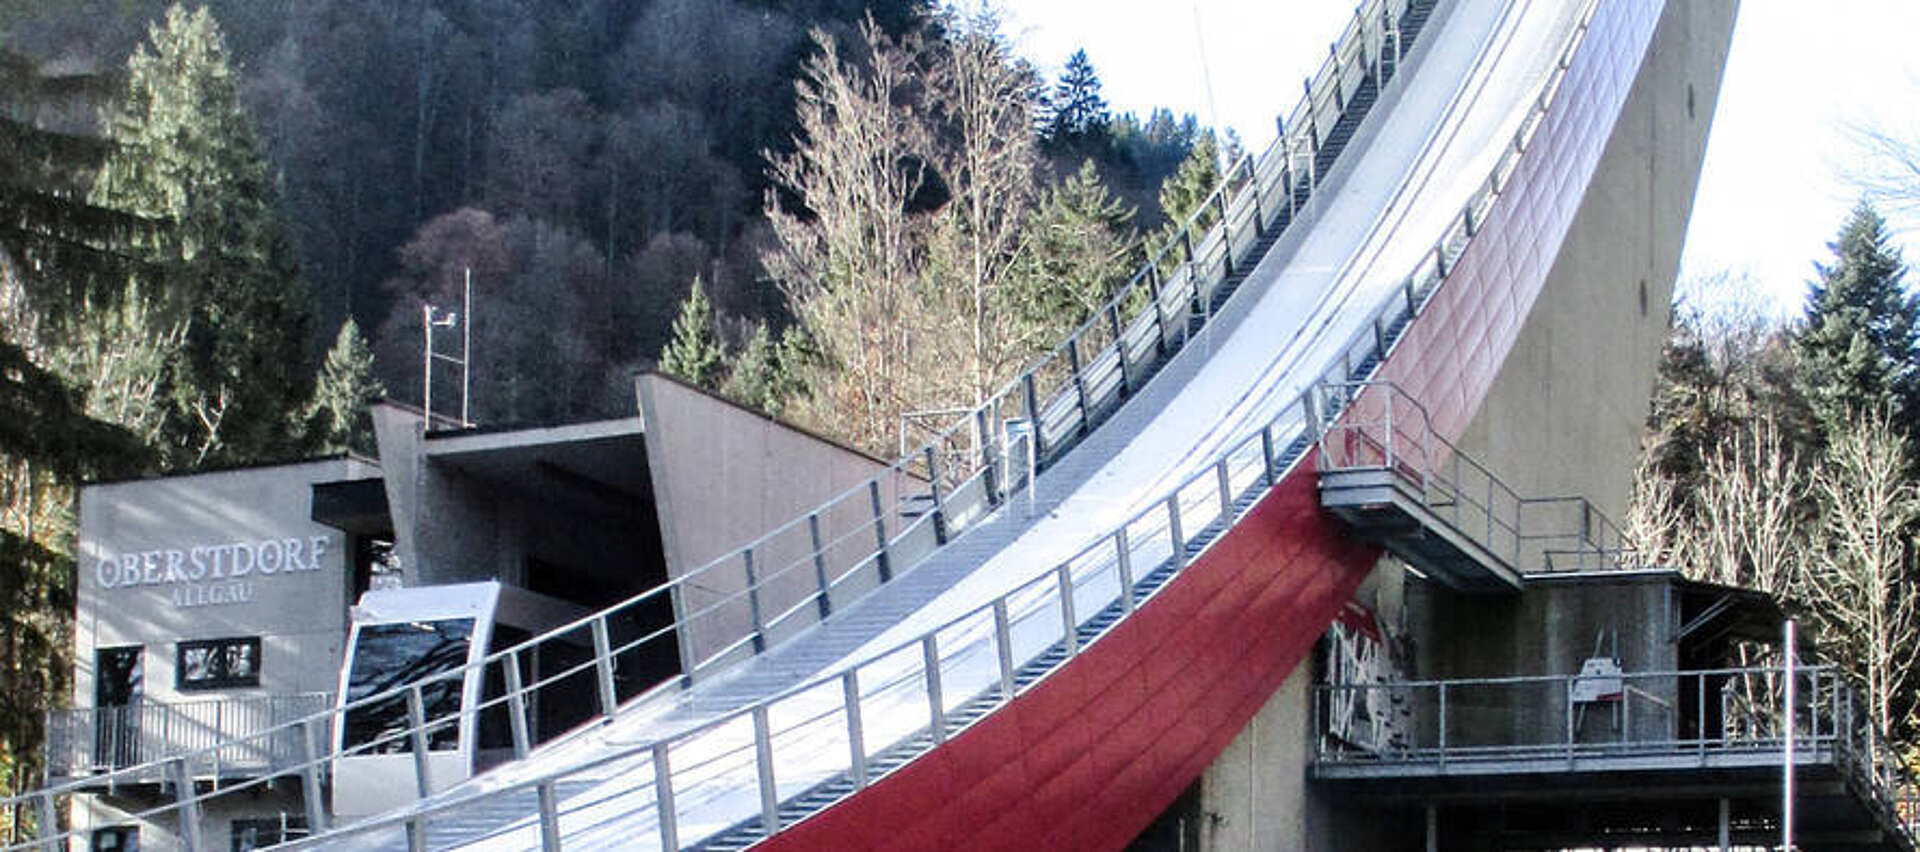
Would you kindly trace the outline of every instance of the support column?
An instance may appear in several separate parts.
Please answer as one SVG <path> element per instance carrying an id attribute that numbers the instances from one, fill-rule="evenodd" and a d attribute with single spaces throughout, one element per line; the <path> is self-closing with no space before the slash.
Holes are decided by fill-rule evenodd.
<path id="1" fill-rule="evenodd" d="M 1720 852 L 1734 852 L 1734 802 L 1723 797 L 1720 801 Z"/>

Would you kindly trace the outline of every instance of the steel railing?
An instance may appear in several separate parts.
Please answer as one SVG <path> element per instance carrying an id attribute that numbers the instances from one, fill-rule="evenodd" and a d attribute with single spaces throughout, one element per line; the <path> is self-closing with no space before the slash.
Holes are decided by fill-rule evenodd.
<path id="1" fill-rule="evenodd" d="M 1785 668 L 1765 666 L 1602 675 L 1582 674 L 1320 685 L 1315 689 L 1316 765 L 1459 773 L 1471 769 L 1525 771 L 1530 764 L 1548 762 L 1558 771 L 1614 771 L 1617 759 L 1634 758 L 1635 764 L 1692 767 L 1779 764 L 1787 748 Z M 1914 838 L 1920 831 L 1920 813 L 1914 810 L 1920 788 L 1888 739 L 1874 730 L 1868 713 L 1841 670 L 1825 664 L 1794 669 L 1793 746 L 1795 763 L 1832 762 L 1882 817 Z M 1348 721 L 1385 716 L 1397 719 L 1394 735 L 1381 739 L 1375 730 L 1349 736 Z"/>
<path id="2" fill-rule="evenodd" d="M 843 587 L 858 595 L 956 533 L 952 519 L 986 514 L 973 501 L 1002 501 L 1077 434 L 1088 430 L 1146 375 L 1129 353 L 1176 349 L 1205 316 L 1201 307 L 1231 274 L 1230 247 L 1247 241 L 1235 232 L 1256 221 L 1278 221 L 1307 175 L 1281 168 L 1282 199 L 1243 176 L 1261 173 L 1243 160 L 1184 229 L 1190 232 L 1209 207 L 1226 215 L 1198 242 L 1177 239 L 1059 348 L 956 426 L 861 486 L 674 583 L 448 672 L 349 703 L 340 713 L 403 699 L 411 710 L 407 727 L 333 754 L 322 750 L 295 768 L 315 778 L 334 757 L 392 750 L 459 721 L 451 716 L 424 718 L 422 691 L 441 681 L 467 677 L 477 668 L 506 686 L 474 712 L 507 714 L 517 758 L 536 745 L 526 707 L 544 690 L 588 683 L 588 718 L 611 718 L 630 692 L 619 683 L 623 660 L 730 606 L 749 634 L 695 660 L 693 673 L 647 693 L 672 693 L 703 672 L 756 652 L 831 612 Z M 316 846 L 347 834 L 403 830 L 415 844 L 424 844 L 428 821 L 513 796 L 525 796 L 544 844 L 560 842 L 559 787 L 618 775 L 623 810 L 654 809 L 656 843 L 677 847 L 688 820 L 731 788 L 725 771 L 751 768 L 769 826 L 783 824 L 777 805 L 822 783 L 796 766 L 836 741 L 848 746 L 849 762 L 822 777 L 845 776 L 857 789 L 1008 698 L 1079 650 L 1089 624 L 1122 615 L 1161 586 L 1310 448 L 1324 422 L 1338 416 L 1319 398 L 1318 383 L 1269 422 L 1135 518 L 1070 559 L 973 612 L 891 652 L 785 691 L 663 740 L 607 749 L 596 759 L 473 794 L 450 796 L 304 842 Z M 1562 60 L 1492 173 L 1421 261 L 1342 350 L 1319 381 L 1346 382 L 1370 375 L 1469 242 L 1508 178 L 1568 68 Z M 624 620 L 669 591 L 705 591 L 706 602 L 675 600 L 675 624 L 649 632 L 628 629 Z M 884 508 L 883 493 L 901 476 L 931 484 L 931 503 L 910 514 Z M 898 716 L 861 712 L 868 703 L 918 694 L 927 719 L 907 734 Z M 524 661 L 553 646 L 593 649 L 577 662 L 528 681 Z M 171 814 L 185 827 L 210 796 L 185 785 L 176 801 L 133 816 L 144 820 Z M 793 574 L 816 589 L 791 606 L 768 607 L 769 588 Z M 966 444 L 978 463 L 957 473 L 943 447 Z M 1369 0 L 1359 20 L 1406 8 L 1406 0 Z M 768 559 L 781 537 L 802 536 L 791 560 Z M 1187 260 L 1173 276 L 1161 276 L 1156 263 L 1178 249 Z M 21 797 L 48 812 L 64 785 Z M 959 660 L 996 667 L 998 674 L 966 681 Z M 1267 163 L 1299 132 L 1323 133 L 1312 122 L 1277 141 L 1260 160 Z M 1591 5 L 1563 50 L 1570 56 L 1591 17 Z M 187 754 L 164 764 L 179 773 L 205 754 Z M 309 820 L 318 834 L 328 823 L 309 797 Z M 1081 346 L 1116 326 L 1122 329 L 1097 350 Z M 1371 52 L 1334 51 L 1334 57 L 1359 54 L 1380 68 L 1378 46 Z M 311 732 L 327 720 L 324 714 L 295 724 Z M 1039 463 L 1030 468 L 1013 463 L 1028 450 Z M 1126 306 L 1142 291 L 1149 294 L 1136 314 Z M 833 565 L 841 549 L 864 555 Z M 991 695 L 967 688 L 980 682 L 994 684 Z M 849 514 L 861 518 L 842 528 L 831 525 Z M 606 807 L 608 799 L 593 799 L 580 807 Z"/>
<path id="3" fill-rule="evenodd" d="M 187 753 L 203 753 L 207 759 L 196 766 L 198 772 L 213 778 L 276 774 L 297 764 L 304 753 L 290 724 L 329 710 L 333 705 L 332 693 L 318 692 L 288 695 L 252 696 L 177 702 L 143 700 L 127 706 L 80 708 L 50 711 L 46 719 L 46 771 L 49 777 L 83 779 L 126 770 L 134 775 L 115 778 L 119 783 L 163 781 L 165 760 Z M 255 739 L 253 735 L 275 731 L 274 735 Z"/>
<path id="4" fill-rule="evenodd" d="M 1431 515 L 1521 573 L 1569 573 L 1642 566 L 1641 560 L 1615 524 L 1584 497 L 1525 497 L 1435 431 L 1424 405 L 1390 382 L 1361 381 L 1331 384 L 1327 391 L 1347 413 L 1320 436 L 1318 463 L 1320 473 L 1382 472 L 1392 475 L 1394 487 L 1421 504 Z"/>

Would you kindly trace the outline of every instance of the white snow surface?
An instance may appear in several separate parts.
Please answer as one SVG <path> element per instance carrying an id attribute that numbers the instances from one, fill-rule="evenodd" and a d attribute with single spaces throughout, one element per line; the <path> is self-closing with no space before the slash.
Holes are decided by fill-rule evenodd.
<path id="1" fill-rule="evenodd" d="M 683 739 L 674 739 L 757 699 L 827 677 L 770 707 L 776 779 L 782 800 L 848 768 L 849 745 L 839 672 L 858 664 L 864 737 L 868 753 L 928 725 L 919 637 L 938 629 L 945 703 L 949 711 L 999 678 L 990 617 L 983 613 L 945 627 L 1096 543 L 1268 422 L 1343 355 L 1343 349 L 1433 245 L 1490 173 L 1547 80 L 1583 5 L 1550 0 L 1461 0 L 1435 15 L 1405 72 L 1392 82 L 1295 227 L 1266 255 L 1216 319 L 1117 414 L 1039 480 L 1035 505 L 1016 497 L 990 520 L 812 631 L 672 699 L 637 703 L 608 725 L 588 730 L 468 781 L 426 804 L 562 773 L 561 822 L 568 848 L 658 848 L 650 743 L 672 738 L 672 764 L 679 842 L 693 843 L 760 813 L 752 722 L 744 716 Z M 461 849 L 539 849 L 530 791 L 457 808 L 488 813 L 499 828 Z M 1035 653 L 1062 636 L 1057 601 L 1043 588 L 1010 600 L 1016 654 Z M 1118 591 L 1114 575 L 1076 569 L 1077 596 L 1109 601 Z M 865 613 L 882 616 L 882 627 L 834 636 L 822 629 Z M 1163 535 L 1133 542 L 1136 566 L 1171 552 Z M 343 844 L 363 848 L 405 847 L 397 829 Z"/>

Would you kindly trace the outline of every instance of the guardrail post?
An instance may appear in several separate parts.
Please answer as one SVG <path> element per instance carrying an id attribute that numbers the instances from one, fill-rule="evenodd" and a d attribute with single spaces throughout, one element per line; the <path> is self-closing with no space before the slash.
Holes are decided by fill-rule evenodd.
<path id="1" fill-rule="evenodd" d="M 1166 335 L 1164 311 L 1161 304 L 1159 284 L 1159 273 L 1156 261 L 1150 261 L 1145 269 L 1143 277 L 1149 295 L 1153 313 L 1153 324 L 1155 336 L 1155 353 L 1163 356 L 1166 352 Z"/>
<path id="2" fill-rule="evenodd" d="M 932 740 L 935 744 L 946 742 L 944 702 L 937 637 L 936 633 L 929 633 L 923 637 L 921 644 L 922 648 L 926 688 L 929 706 L 929 717 Z"/>
<path id="3" fill-rule="evenodd" d="M 765 651 L 764 619 L 760 599 L 759 580 L 757 576 L 753 549 L 749 547 L 742 550 L 742 561 L 752 628 L 751 647 L 756 654 Z M 604 619 L 596 620 L 596 625 L 602 624 Z M 600 650 L 596 639 L 596 651 Z"/>
<path id="4" fill-rule="evenodd" d="M 1447 685 L 1444 681 L 1439 684 L 1438 691 L 1438 725 L 1437 740 L 1439 764 L 1444 768 L 1447 760 L 1448 740 Z"/>
<path id="5" fill-rule="evenodd" d="M 1697 745 L 1696 752 L 1704 754 L 1708 733 L 1706 727 L 1707 719 L 1705 711 L 1706 701 L 1706 683 L 1705 672 L 1696 674 L 1696 713 L 1695 720 Z"/>
<path id="6" fill-rule="evenodd" d="M 184 757 L 177 757 L 168 762 L 168 770 L 173 785 L 177 804 L 180 836 L 187 849 L 195 851 L 206 849 L 200 829 L 200 815 L 193 782 Z"/>
<path id="7" fill-rule="evenodd" d="M 612 652 L 608 624 L 603 614 L 591 622 L 592 638 L 595 650 L 595 663 L 599 700 L 601 706 L 603 723 L 610 723 L 617 710 L 618 703 L 615 688 Z"/>
<path id="8" fill-rule="evenodd" d="M 64 849 L 66 845 L 59 826 L 56 808 L 52 793 L 42 789 L 35 797 L 35 807 L 37 823 L 37 834 L 44 852 L 53 852 Z"/>
<path id="9" fill-rule="evenodd" d="M 327 812 L 323 805 L 321 788 L 320 757 L 321 752 L 312 720 L 303 718 L 296 724 L 304 755 L 301 770 L 304 809 L 310 831 L 317 833 L 328 829 Z"/>
<path id="10" fill-rule="evenodd" d="M 808 516 L 808 525 L 816 583 L 818 611 L 822 619 L 828 617 L 832 610 L 823 539 L 817 512 Z M 992 480 L 988 479 L 988 493 L 990 502 L 992 497 Z M 987 470 L 990 477 L 992 469 L 989 465 Z"/>
<path id="11" fill-rule="evenodd" d="M 765 835 L 770 837 L 780 829 L 778 809 L 778 794 L 774 772 L 770 725 L 767 704 L 758 704 L 751 711 L 755 748 L 762 827 Z"/>
<path id="12" fill-rule="evenodd" d="M 677 813 L 672 786 L 668 741 L 662 740 L 655 743 L 651 749 L 659 833 L 663 850 L 678 850 L 680 846 L 677 835 Z"/>
<path id="13" fill-rule="evenodd" d="M 987 437 L 990 435 L 988 410 L 985 405 L 975 410 L 975 434 L 979 450 L 979 463 L 982 471 L 984 489 L 988 506 L 997 506 L 1002 501 L 999 494 L 1000 482 L 996 461 L 992 451 L 993 442 Z M 816 528 L 816 555 L 820 549 L 818 543 Z M 993 404 L 997 410 L 998 400 L 996 396 Z M 829 613 L 823 610 L 822 617 Z"/>
<path id="14" fill-rule="evenodd" d="M 540 831 L 541 844 L 543 852 L 560 852 L 562 844 L 558 815 L 557 794 L 554 782 L 549 779 L 536 784 L 536 799 Z"/>
<path id="15" fill-rule="evenodd" d="M 1078 337 L 1070 337 L 1067 341 L 1066 352 L 1073 382 L 1080 417 L 1078 431 L 1084 435 L 1090 428 L 1090 408 L 1078 347 Z"/>
<path id="16" fill-rule="evenodd" d="M 406 699 L 409 727 L 409 739 L 413 760 L 417 795 L 423 800 L 430 794 L 430 784 L 428 758 L 429 739 L 427 735 L 423 695 L 419 684 L 415 683 L 407 690 Z"/>
<path id="17" fill-rule="evenodd" d="M 1022 376 L 1022 387 L 1029 424 L 1029 433 L 1037 469 L 1037 461 L 1043 454 L 1043 419 L 1039 409 L 1035 375 L 1030 371 Z"/>
<path id="18" fill-rule="evenodd" d="M 1231 525 L 1232 517 L 1232 498 L 1229 466 L 1227 457 L 1222 457 L 1215 466 L 1223 535 L 1226 528 Z"/>
<path id="19" fill-rule="evenodd" d="M 1222 226 L 1223 284 L 1225 278 L 1234 274 L 1234 268 L 1232 226 L 1230 219 L 1224 185 L 1214 193 L 1215 205 Z"/>
<path id="20" fill-rule="evenodd" d="M 1185 546 L 1185 540 L 1181 525 L 1178 501 L 1178 489 L 1164 501 L 1168 511 L 1168 521 L 1170 541 L 1172 546 L 1172 553 L 1171 560 L 1176 569 L 1184 567 L 1186 563 Z"/>
<path id="21" fill-rule="evenodd" d="M 1113 344 L 1116 355 L 1119 374 L 1119 396 L 1125 398 L 1131 393 L 1131 384 L 1129 376 L 1129 358 L 1121 324 L 1119 318 L 1117 302 L 1112 302 L 1107 306 L 1106 313 L 1110 330 L 1114 340 Z"/>
<path id="22" fill-rule="evenodd" d="M 947 544 L 948 536 L 944 515 L 942 494 L 940 484 L 940 473 L 937 453 L 934 445 L 929 442 L 924 452 L 928 473 L 928 480 L 932 502 L 931 511 L 936 543 L 942 545 Z"/>
<path id="23" fill-rule="evenodd" d="M 844 672 L 841 677 L 850 752 L 850 773 L 856 790 L 865 788 L 869 782 L 857 667 Z"/>
<path id="24" fill-rule="evenodd" d="M 1133 597 L 1135 580 L 1132 569 L 1126 526 L 1122 524 L 1113 535 L 1116 551 L 1116 570 L 1120 588 L 1120 602 L 1123 613 L 1131 613 L 1135 607 Z"/>
<path id="25" fill-rule="evenodd" d="M 1382 441 L 1385 452 L 1385 464 L 1391 474 L 1397 476 L 1396 464 L 1397 460 L 1397 435 L 1394 422 L 1395 397 L 1390 388 L 1383 389 L 1384 425 L 1385 434 Z"/>
<path id="26" fill-rule="evenodd" d="M 1564 713 L 1566 737 L 1566 758 L 1569 766 L 1573 764 L 1574 757 L 1576 733 L 1575 729 L 1574 688 L 1576 678 L 1568 677 L 1563 680 L 1565 701 Z"/>
<path id="27" fill-rule="evenodd" d="M 874 525 L 877 551 L 876 556 L 876 566 L 880 582 L 885 583 L 891 580 L 891 570 L 889 550 L 889 542 L 886 531 L 885 513 L 881 497 L 878 478 L 869 480 L 868 489 Z"/>
<path id="28" fill-rule="evenodd" d="M 1060 593 L 1064 648 L 1068 658 L 1076 655 L 1079 649 L 1077 632 L 1078 622 L 1074 598 L 1074 586 L 1071 575 L 1070 564 L 1062 564 L 1056 568 L 1056 578 Z"/>
<path id="29" fill-rule="evenodd" d="M 1016 686 L 1011 644 L 1009 617 L 1004 597 L 995 600 L 992 605 L 995 635 L 995 641 L 999 667 L 1000 685 L 1004 701 L 1011 701 L 1015 693 Z"/>
<path id="30" fill-rule="evenodd" d="M 502 661 L 513 751 L 516 759 L 524 759 L 532 747 L 524 691 L 523 675 L 519 662 L 519 653 L 515 651 L 505 655 Z"/>
<path id="31" fill-rule="evenodd" d="M 1303 409 L 1305 432 L 1309 440 L 1317 442 L 1321 440 L 1323 436 L 1320 407 L 1313 387 L 1309 387 L 1301 393 L 1301 400 Z M 1326 463 L 1323 457 L 1322 464 Z"/>
<path id="32" fill-rule="evenodd" d="M 1487 481 L 1487 492 L 1485 508 L 1486 522 L 1486 536 L 1485 540 L 1490 550 L 1494 546 L 1495 482 L 1492 476 L 1489 472 L 1486 477 Z M 1517 542 L 1514 564 L 1518 565 Z"/>
<path id="33" fill-rule="evenodd" d="M 1275 463 L 1275 457 L 1271 426 L 1263 426 L 1260 435 L 1263 461 L 1262 474 L 1262 481 L 1265 487 L 1269 489 L 1274 486 L 1277 474 L 1274 469 Z"/>

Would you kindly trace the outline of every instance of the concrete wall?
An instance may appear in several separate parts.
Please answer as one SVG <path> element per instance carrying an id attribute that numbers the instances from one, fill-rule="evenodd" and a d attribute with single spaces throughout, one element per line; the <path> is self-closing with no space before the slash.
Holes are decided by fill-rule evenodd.
<path id="1" fill-rule="evenodd" d="M 72 849 L 87 849 L 94 829 L 121 826 L 139 826 L 140 852 L 188 852 L 176 821 L 166 817 L 153 821 L 138 821 L 131 814 L 170 804 L 172 799 L 143 794 L 139 795 L 76 797 L 70 812 L 71 828 L 81 839 L 68 845 Z M 203 802 L 200 829 L 204 850 L 224 850 L 232 848 L 232 831 L 235 820 L 278 820 L 283 816 L 295 820 L 304 820 L 304 812 L 298 784 L 290 783 L 256 788 Z"/>
<path id="2" fill-rule="evenodd" d="M 432 463 L 419 414 L 410 408 L 382 401 L 372 412 L 395 534 L 395 548 L 403 584 L 411 586 L 500 580 L 519 584 L 527 551 L 525 504 L 458 472 Z"/>
<path id="3" fill-rule="evenodd" d="M 1576 674 L 1589 657 L 1616 657 L 1627 674 L 1672 671 L 1679 666 L 1673 638 L 1679 626 L 1669 572 L 1599 578 L 1563 578 L 1531 582 L 1522 596 L 1493 599 L 1455 595 L 1428 584 L 1413 584 L 1409 590 L 1409 629 L 1415 637 L 1416 668 L 1422 680 Z M 1449 693 L 1447 737 L 1450 745 L 1548 744 L 1566 741 L 1568 695 L 1565 681 L 1552 681 L 1455 690 Z M 1677 683 L 1663 680 L 1628 681 L 1643 693 L 1630 698 L 1631 733 L 1641 740 L 1676 736 Z M 1610 705 L 1590 708 L 1575 733 L 1578 741 L 1607 740 L 1622 734 L 1608 728 L 1616 708 Z M 1437 744 L 1435 694 L 1414 695 L 1415 741 L 1427 745 Z"/>
<path id="4" fill-rule="evenodd" d="M 358 461 L 340 459 L 89 486 L 82 490 L 75 644 L 75 705 L 93 705 L 95 648 L 143 645 L 144 695 L 150 700 L 175 701 L 329 691 L 333 688 L 346 628 L 351 585 L 349 544 L 341 533 L 310 520 L 312 483 L 378 476 L 378 469 Z M 260 687 L 184 692 L 176 691 L 176 645 L 181 640 L 261 636 Z M 235 577 L 236 561 L 245 568 Z"/>
<path id="5" fill-rule="evenodd" d="M 1667 3 L 1651 48 L 1538 299 L 1491 390 L 1458 443 L 1464 452 L 1490 467 L 1521 494 L 1531 496 L 1585 495 L 1616 521 L 1623 516 L 1661 347 L 1670 325 L 1674 281 L 1729 46 L 1737 4 L 1731 0 L 1692 0 Z"/>
<path id="6" fill-rule="evenodd" d="M 1542 290 L 1478 413 L 1460 438 L 1459 445 L 1525 495 L 1585 494 L 1614 519 L 1622 516 L 1661 345 L 1668 330 L 1673 282 L 1730 39 L 1736 4 L 1730 0 L 1667 3 L 1654 39 Z M 1419 848 L 1419 827 L 1403 813 L 1387 821 L 1361 803 L 1325 801 L 1304 781 L 1311 756 L 1311 665 L 1302 665 L 1203 777 L 1202 810 L 1213 824 L 1202 836 L 1207 849 L 1328 850 Z M 1665 585 L 1645 584 L 1609 592 L 1569 589 L 1528 600 L 1458 599 L 1442 612 L 1410 619 L 1422 677 L 1573 672 L 1592 649 L 1594 632 L 1602 623 L 1619 627 L 1628 669 L 1659 665 L 1672 654 L 1662 635 Z M 1387 588 L 1402 582 L 1398 569 L 1385 567 L 1370 582 Z M 1648 616 L 1625 624 L 1622 612 Z M 1408 608 L 1417 612 L 1431 601 L 1415 601 Z"/>
<path id="7" fill-rule="evenodd" d="M 885 463 L 664 377 L 644 374 L 636 382 L 654 494 L 661 509 L 660 525 L 669 576 L 678 579 L 879 474 Z M 708 573 L 677 605 L 694 616 L 686 647 L 698 660 L 746 635 L 752 626 L 743 600 L 720 604 L 746 588 L 744 571 L 737 566 Z M 763 583 L 762 611 L 769 620 L 816 592 L 810 532 L 803 523 L 756 548 L 756 570 Z M 822 539 L 827 542 L 849 538 L 834 556 L 872 551 L 871 512 L 866 498 L 859 498 L 822 517 Z M 893 487 L 883 489 L 883 504 L 893 506 Z"/>
<path id="8" fill-rule="evenodd" d="M 1311 654 L 1288 678 L 1204 774 L 1201 799 L 1202 848 L 1226 850 L 1279 849 L 1331 850 L 1393 848 L 1386 840 L 1404 833 L 1403 828 L 1351 810 L 1331 807 L 1306 777 L 1316 740 L 1312 693 L 1317 675 Z M 1400 625 L 1406 612 L 1400 567 L 1384 559 L 1353 596 L 1390 625 Z"/>

